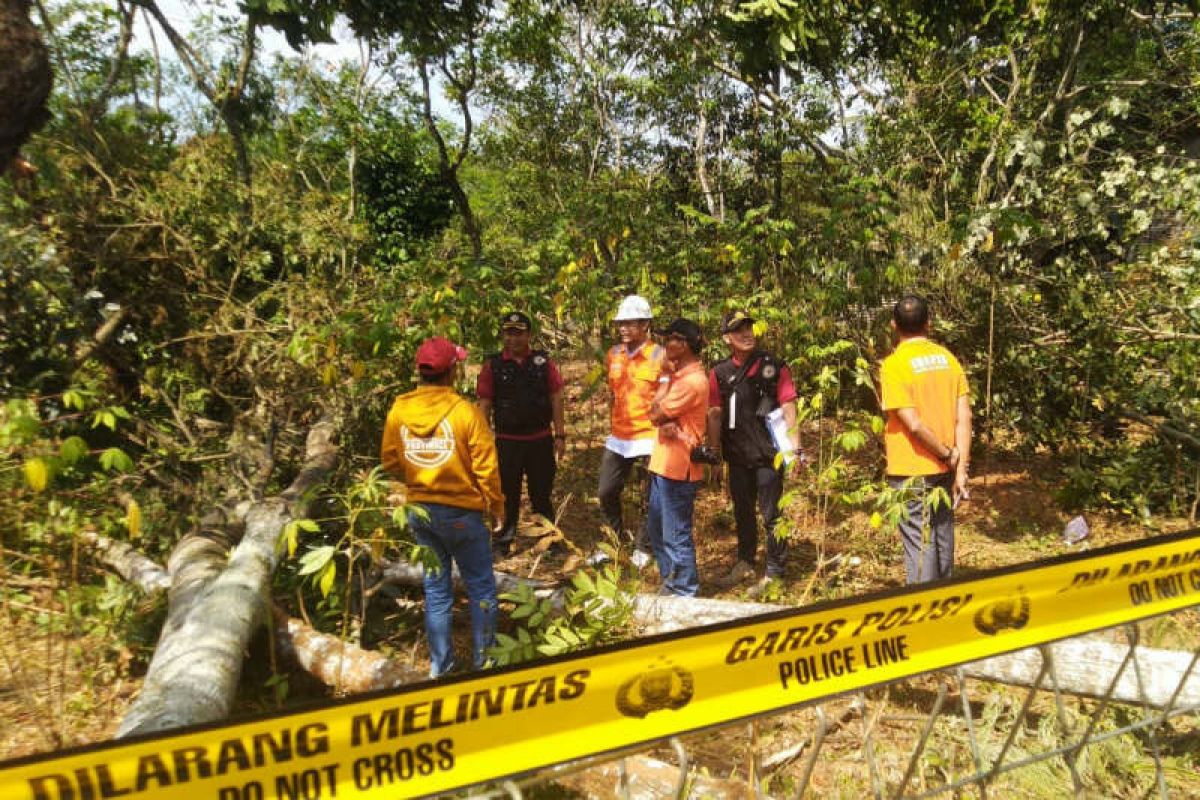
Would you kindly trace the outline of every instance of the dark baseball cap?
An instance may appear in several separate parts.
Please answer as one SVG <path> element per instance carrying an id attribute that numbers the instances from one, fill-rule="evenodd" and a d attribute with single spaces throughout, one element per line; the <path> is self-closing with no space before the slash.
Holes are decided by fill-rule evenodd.
<path id="1" fill-rule="evenodd" d="M 529 316 L 522 312 L 518 311 L 510 311 L 502 317 L 500 328 L 502 330 L 511 330 L 528 331 L 532 329 L 532 322 Z"/>
<path id="2" fill-rule="evenodd" d="M 664 329 L 654 331 L 659 335 L 667 337 L 678 336 L 686 340 L 693 352 L 698 354 L 703 346 L 703 335 L 700 326 L 694 321 L 684 318 L 677 318 Z"/>
<path id="3" fill-rule="evenodd" d="M 738 309 L 725 314 L 722 320 L 721 327 L 722 334 L 727 334 L 748 323 L 753 324 L 755 320 L 749 313 L 742 309 Z"/>

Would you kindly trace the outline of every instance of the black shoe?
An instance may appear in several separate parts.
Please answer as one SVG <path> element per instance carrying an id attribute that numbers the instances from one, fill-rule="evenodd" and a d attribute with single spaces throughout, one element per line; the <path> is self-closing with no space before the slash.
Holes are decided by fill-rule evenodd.
<path id="1" fill-rule="evenodd" d="M 512 553 L 514 543 L 516 535 L 516 529 L 514 525 L 501 530 L 493 540 L 492 544 L 493 556 L 497 558 L 502 558 L 506 557 Z"/>

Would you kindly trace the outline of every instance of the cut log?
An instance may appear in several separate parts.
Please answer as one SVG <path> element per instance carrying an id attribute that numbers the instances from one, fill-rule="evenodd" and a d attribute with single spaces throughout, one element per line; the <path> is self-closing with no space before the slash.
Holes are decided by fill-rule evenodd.
<path id="1" fill-rule="evenodd" d="M 638 594 L 634 603 L 634 625 L 643 636 L 675 631 L 763 614 L 782 610 L 784 607 L 777 605 L 703 598 Z"/>
<path id="2" fill-rule="evenodd" d="M 286 523 L 303 516 L 304 493 L 320 483 L 336 463 L 337 449 L 333 443 L 334 423 L 322 420 L 307 434 L 306 459 L 300 473 L 284 493 L 254 505 L 247 511 L 245 533 L 226 566 L 216 576 L 189 585 L 185 596 L 175 593 L 180 576 L 174 565 L 178 560 L 173 553 L 171 608 L 142 689 L 119 728 L 117 737 L 162 730 L 225 718 L 231 708 L 249 639 L 265 619 L 267 595 L 276 561 L 275 546 Z M 206 572 L 212 565 L 212 558 L 205 558 Z"/>
<path id="3" fill-rule="evenodd" d="M 335 636 L 318 632 L 300 620 L 290 617 L 277 606 L 274 610 L 276 641 L 282 654 L 294 660 L 301 668 L 320 681 L 340 693 L 355 694 L 394 687 L 422 680 L 427 676 L 425 672 L 390 659 L 382 653 L 362 649 Z"/>
<path id="4" fill-rule="evenodd" d="M 1048 674 L 1042 681 L 1041 687 L 1051 691 L 1057 683 L 1059 690 L 1070 694 L 1099 698 L 1107 695 L 1117 702 L 1165 707 L 1179 688 L 1173 708 L 1200 707 L 1200 663 L 1194 665 L 1191 653 L 1139 646 L 1110 692 L 1110 687 L 1129 651 L 1129 646 L 1090 636 L 1062 641 L 1048 645 L 1053 667 L 1053 678 Z M 1036 681 L 1044 662 L 1041 648 L 1027 649 L 963 665 L 963 672 L 970 677 L 1014 685 L 1029 686 Z"/>

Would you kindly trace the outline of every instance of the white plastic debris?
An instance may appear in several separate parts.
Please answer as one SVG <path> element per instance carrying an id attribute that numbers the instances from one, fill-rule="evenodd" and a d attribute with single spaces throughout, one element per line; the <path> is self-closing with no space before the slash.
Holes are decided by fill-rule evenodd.
<path id="1" fill-rule="evenodd" d="M 591 555 L 586 558 L 586 563 L 590 566 L 596 567 L 608 562 L 611 561 L 611 557 L 605 552 L 601 550 L 596 550 Z"/>
<path id="2" fill-rule="evenodd" d="M 1064 528 L 1062 536 L 1063 541 L 1069 545 L 1076 544 L 1089 536 L 1090 531 L 1085 519 L 1081 516 L 1076 516 L 1069 521 Z"/>

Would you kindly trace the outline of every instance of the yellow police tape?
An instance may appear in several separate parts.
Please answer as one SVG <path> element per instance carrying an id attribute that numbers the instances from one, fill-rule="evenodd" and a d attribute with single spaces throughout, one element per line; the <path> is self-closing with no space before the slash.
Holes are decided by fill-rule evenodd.
<path id="1" fill-rule="evenodd" d="M 1200 531 L 1192 531 L 957 580 L 756 617 L 514 668 L 432 683 L 247 722 L 211 725 L 0 764 L 0 798 L 38 800 L 102 800 L 137 797 L 228 800 L 284 800 L 428 795 L 785 708 L 881 683 L 1200 604 Z"/>

